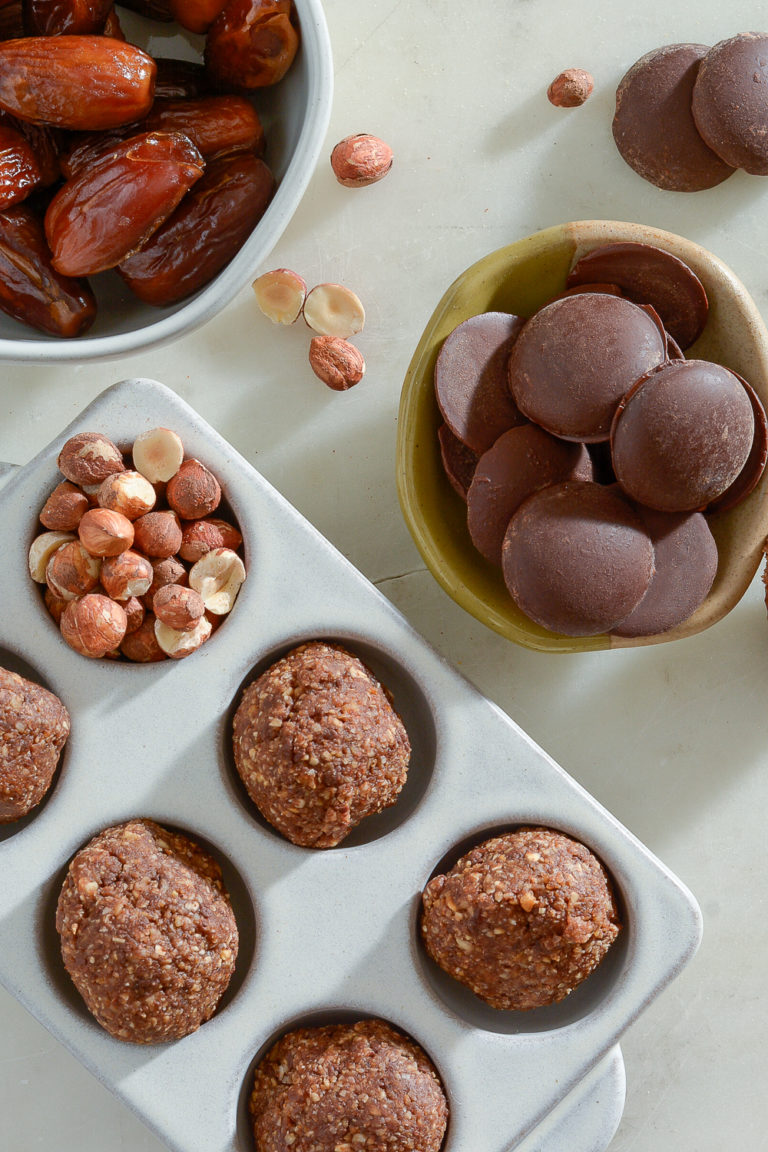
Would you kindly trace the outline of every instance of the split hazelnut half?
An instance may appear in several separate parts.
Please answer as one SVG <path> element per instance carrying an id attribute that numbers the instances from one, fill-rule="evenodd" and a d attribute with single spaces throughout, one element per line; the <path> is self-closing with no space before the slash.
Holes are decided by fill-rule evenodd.
<path id="1" fill-rule="evenodd" d="M 307 286 L 302 277 L 289 269 L 281 268 L 264 273 L 253 282 L 252 286 L 260 311 L 275 324 L 292 325 L 301 314 L 307 294 Z"/>
<path id="2" fill-rule="evenodd" d="M 343 285 L 332 283 L 323 283 L 314 287 L 307 295 L 304 306 L 304 319 L 311 329 L 321 335 L 338 337 L 346 339 L 363 329 L 365 318 L 365 312 L 361 301 L 353 291 Z"/>
<path id="3" fill-rule="evenodd" d="M 246 570 L 242 560 L 236 553 L 228 549 L 213 549 L 194 564 L 189 574 L 189 586 L 201 595 L 206 611 L 216 615 L 224 615 L 231 611 L 241 586 L 246 577 Z"/>

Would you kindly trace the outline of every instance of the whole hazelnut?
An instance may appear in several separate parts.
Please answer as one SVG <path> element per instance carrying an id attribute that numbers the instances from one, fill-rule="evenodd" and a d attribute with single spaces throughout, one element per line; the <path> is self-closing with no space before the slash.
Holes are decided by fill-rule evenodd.
<path id="1" fill-rule="evenodd" d="M 114 600 L 125 601 L 142 596 L 147 592 L 152 582 L 154 575 L 151 563 L 148 559 L 137 552 L 129 549 L 119 555 L 105 559 L 101 569 L 101 583 L 108 596 Z"/>
<path id="2" fill-rule="evenodd" d="M 338 181 L 345 187 L 358 188 L 368 186 L 381 180 L 390 170 L 393 162 L 393 152 L 389 145 L 375 136 L 368 134 L 349 135 L 337 143 L 332 152 L 330 160 L 332 169 Z"/>
<path id="3" fill-rule="evenodd" d="M 126 471 L 108 476 L 99 487 L 97 498 L 99 506 L 120 513 L 130 520 L 134 520 L 154 509 L 156 499 L 155 490 L 151 483 L 137 471 Z"/>
<path id="4" fill-rule="evenodd" d="M 178 631 L 189 631 L 205 613 L 205 606 L 201 596 L 191 588 L 170 584 L 159 589 L 154 597 L 153 608 L 157 619 L 169 627 Z"/>
<path id="5" fill-rule="evenodd" d="M 91 593 L 79 599 L 70 602 L 61 618 L 60 627 L 62 637 L 69 646 L 82 655 L 92 658 L 101 658 L 118 647 L 125 636 L 127 621 L 125 610 L 114 601 L 99 593 Z"/>
<path id="6" fill-rule="evenodd" d="M 329 336 L 316 336 L 311 340 L 309 350 L 309 362 L 316 376 L 330 388 L 337 391 L 343 391 L 352 387 L 362 379 L 365 371 L 365 361 L 359 350 L 345 339 Z"/>
<path id="7" fill-rule="evenodd" d="M 123 471 L 125 467 L 121 452 L 113 442 L 101 434 L 84 432 L 74 436 L 65 443 L 58 457 L 58 467 L 68 480 L 81 486 L 99 484 L 110 474 Z"/>
<path id="8" fill-rule="evenodd" d="M 187 522 L 182 525 L 182 541 L 178 554 L 184 560 L 194 563 L 206 553 L 216 548 L 226 548 L 236 551 L 242 543 L 242 536 L 235 527 L 222 519 L 214 518 L 204 518 Z"/>
<path id="9" fill-rule="evenodd" d="M 132 597 L 125 601 L 122 605 L 125 611 L 127 619 L 126 636 L 136 631 L 144 621 L 146 614 L 145 608 L 140 599 L 136 597 Z"/>
<path id="10" fill-rule="evenodd" d="M 173 556 L 177 553 L 181 543 L 182 533 L 178 516 L 172 511 L 152 511 L 139 518 L 133 524 L 136 548 L 151 558 L 165 559 Z"/>
<path id="11" fill-rule="evenodd" d="M 221 498 L 221 489 L 216 477 L 197 459 L 187 459 L 181 466 L 176 474 L 169 480 L 166 490 L 166 498 L 170 508 L 185 520 L 199 519 L 212 513 L 219 505 Z"/>
<path id="12" fill-rule="evenodd" d="M 212 633 L 212 627 L 208 619 L 204 616 L 197 620 L 193 627 L 185 631 L 179 631 L 169 627 L 157 618 L 155 622 L 155 636 L 158 643 L 163 652 L 172 659 L 181 659 L 192 654 L 206 642 Z"/>
<path id="13" fill-rule="evenodd" d="M 71 531 L 76 530 L 83 515 L 90 506 L 88 496 L 76 485 L 68 481 L 64 481 L 57 485 L 48 498 L 40 514 L 40 521 L 48 530 Z"/>
<path id="14" fill-rule="evenodd" d="M 92 555 L 102 557 L 115 556 L 131 548 L 134 540 L 134 528 L 132 522 L 119 513 L 99 508 L 94 508 L 85 513 L 80 522 L 78 529 L 79 538 L 83 545 Z"/>
<path id="15" fill-rule="evenodd" d="M 78 540 L 73 540 L 56 550 L 51 557 L 46 568 L 46 583 L 53 594 L 63 600 L 73 600 L 94 590 L 99 582 L 102 561 L 88 552 Z"/>
<path id="16" fill-rule="evenodd" d="M 155 617 L 151 612 L 147 612 L 145 618 L 136 630 L 126 634 L 120 647 L 122 654 L 129 660 L 133 662 L 146 663 L 162 661 L 166 659 L 166 655 L 160 647 L 155 636 Z"/>
<path id="17" fill-rule="evenodd" d="M 548 100 L 556 107 L 569 108 L 580 106 L 588 99 L 594 89 L 594 80 L 590 73 L 582 69 L 574 68 L 569 68 L 560 73 L 550 84 L 547 91 Z"/>

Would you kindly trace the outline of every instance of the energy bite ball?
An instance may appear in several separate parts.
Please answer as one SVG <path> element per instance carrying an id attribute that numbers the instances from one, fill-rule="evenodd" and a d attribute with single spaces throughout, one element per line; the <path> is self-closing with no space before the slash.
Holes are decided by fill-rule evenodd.
<path id="1" fill-rule="evenodd" d="M 556 1003 L 573 991 L 600 963 L 621 929 L 610 878 L 597 858 L 581 843 L 552 829 L 525 827 L 480 844 L 461 859 L 447 874 L 435 876 L 424 889 L 421 928 L 423 943 L 434 962 L 494 1008 L 527 1010 Z"/>
<path id="2" fill-rule="evenodd" d="M 449 1118 L 447 1101 L 435 1069 L 421 1047 L 381 1020 L 371 1019 L 352 1024 L 299 1029 L 284 1035 L 257 1066 L 250 1107 L 257 1152 L 353 1152 L 361 1148 L 373 1152 L 439 1152 Z"/>
<path id="3" fill-rule="evenodd" d="M 217 862 L 191 839 L 146 820 L 134 820 L 102 831 L 77 853 L 71 863 L 59 897 L 56 918 L 64 964 L 91 1013 L 114 1038 L 135 1043 L 150 1044 L 176 1040 L 194 1031 L 212 1015 L 233 974 L 238 948 L 238 929 Z"/>
<path id="4" fill-rule="evenodd" d="M 12 822 L 27 814 L 42 800 L 49 788 L 62 750 L 70 731 L 70 718 L 67 710 L 57 696 L 36 684 L 0 666 L 0 824 Z"/>
<path id="5" fill-rule="evenodd" d="M 247 688 L 234 718 L 233 743 L 236 766 L 250 796 L 266 819 L 295 845 L 322 848 L 336 846 L 362 819 L 394 803 L 406 780 L 411 747 L 405 729 L 381 685 L 361 661 L 339 645 L 316 641 L 299 646 L 276 663 Z"/>

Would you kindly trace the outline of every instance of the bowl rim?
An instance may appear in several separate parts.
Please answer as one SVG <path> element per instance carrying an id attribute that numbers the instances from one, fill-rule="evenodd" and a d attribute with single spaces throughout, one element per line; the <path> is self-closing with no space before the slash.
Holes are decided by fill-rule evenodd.
<path id="1" fill-rule="evenodd" d="M 269 206 L 256 227 L 233 259 L 207 286 L 174 312 L 140 328 L 117 334 L 67 340 L 33 335 L 16 338 L 0 338 L 0 362 L 23 364 L 53 364 L 115 359 L 136 351 L 144 351 L 175 339 L 206 323 L 221 311 L 246 286 L 258 265 L 274 248 L 298 207 L 316 167 L 330 120 L 334 85 L 332 52 L 329 33 L 321 0 L 295 0 L 299 12 L 302 40 L 301 48 L 307 69 L 307 110 L 293 154 Z"/>

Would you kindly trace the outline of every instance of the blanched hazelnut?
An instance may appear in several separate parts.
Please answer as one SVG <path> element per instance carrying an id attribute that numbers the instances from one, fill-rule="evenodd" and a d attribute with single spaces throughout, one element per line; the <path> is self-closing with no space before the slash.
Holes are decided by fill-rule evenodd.
<path id="1" fill-rule="evenodd" d="M 134 539 L 134 528 L 132 522 L 119 513 L 99 508 L 94 508 L 85 513 L 80 522 L 78 529 L 79 538 L 83 545 L 92 555 L 101 557 L 116 556 L 132 547 Z"/>
<path id="2" fill-rule="evenodd" d="M 337 337 L 325 336 L 316 336 L 310 341 L 309 362 L 316 376 L 331 389 L 338 391 L 348 390 L 361 380 L 365 371 L 365 362 L 361 352 L 353 345 L 346 340 Z"/>
<path id="3" fill-rule="evenodd" d="M 172 511 L 153 511 L 137 519 L 133 524 L 136 548 L 150 558 L 166 559 L 173 556 L 177 553 L 181 543 L 182 533 L 178 516 Z"/>
<path id="4" fill-rule="evenodd" d="M 213 550 L 201 558 L 191 569 L 189 575 L 189 585 L 202 596 L 206 611 L 217 615 L 224 615 L 232 609 L 240 588 L 246 577 L 246 572 L 243 562 L 235 552 L 224 548 Z"/>
<path id="5" fill-rule="evenodd" d="M 126 470 L 106 478 L 98 489 L 97 498 L 99 506 L 120 513 L 130 520 L 134 520 L 152 510 L 156 500 L 155 490 L 151 483 L 139 472 Z"/>
<path id="6" fill-rule="evenodd" d="M 79 540 L 72 540 L 55 551 L 49 560 L 46 570 L 46 582 L 51 592 L 60 599 L 68 601 L 73 600 L 95 589 L 99 581 L 102 560 L 91 555 L 83 546 Z"/>
<path id="7" fill-rule="evenodd" d="M 379 181 L 390 171 L 393 161 L 392 149 L 385 142 L 370 134 L 356 134 L 342 139 L 333 149 L 330 160 L 332 169 L 338 181 L 345 187 L 358 188 L 367 186 Z"/>
<path id="8" fill-rule="evenodd" d="M 126 636 L 136 631 L 144 621 L 146 614 L 145 608 L 140 599 L 136 597 L 132 597 L 125 601 L 122 605 L 125 611 L 127 620 L 126 632 Z"/>
<path id="9" fill-rule="evenodd" d="M 199 649 L 211 635 L 212 629 L 211 624 L 204 615 L 196 623 L 193 628 L 186 631 L 179 631 L 169 627 L 157 618 L 155 622 L 155 635 L 157 642 L 164 653 L 172 659 L 182 659 Z"/>
<path id="10" fill-rule="evenodd" d="M 146 663 L 162 661 L 166 659 L 166 655 L 160 647 L 155 636 L 155 616 L 148 611 L 145 618 L 136 630 L 126 634 L 120 647 L 122 654 L 129 660 L 133 662 Z"/>
<path id="11" fill-rule="evenodd" d="M 60 627 L 62 637 L 69 646 L 82 655 L 92 658 L 101 658 L 120 646 L 126 631 L 127 621 L 124 609 L 114 601 L 99 593 L 90 593 L 80 599 L 70 602 L 61 618 Z"/>
<path id="12" fill-rule="evenodd" d="M 199 519 L 212 513 L 219 505 L 221 498 L 221 488 L 215 476 L 197 459 L 187 459 L 167 484 L 166 498 L 170 508 L 185 520 Z"/>
<path id="13" fill-rule="evenodd" d="M 101 569 L 101 583 L 108 596 L 115 600 L 122 601 L 143 596 L 148 590 L 152 582 L 154 575 L 151 563 L 147 558 L 132 550 L 127 550 L 119 555 L 105 559 Z"/>
<path id="14" fill-rule="evenodd" d="M 182 525 L 182 541 L 178 554 L 183 560 L 194 563 L 208 552 L 216 548 L 227 548 L 235 551 L 242 545 L 242 536 L 235 527 L 222 519 L 214 518 L 204 518 L 187 522 Z"/>
<path id="15" fill-rule="evenodd" d="M 110 474 L 123 471 L 125 467 L 121 452 L 113 442 L 99 433 L 80 433 L 69 439 L 62 448 L 58 458 L 58 467 L 68 480 L 81 486 L 99 484 Z"/>
<path id="16" fill-rule="evenodd" d="M 285 325 L 293 324 L 301 314 L 306 296 L 307 286 L 302 277 L 289 269 L 279 268 L 265 273 L 254 281 L 252 285 L 260 311 L 274 323 Z"/>
<path id="17" fill-rule="evenodd" d="M 62 546 L 75 539 L 75 536 L 71 533 L 56 531 L 50 531 L 37 536 L 30 547 L 28 558 L 28 567 L 31 578 L 37 583 L 46 583 L 46 572 L 48 563 L 52 555 Z"/>
<path id="18" fill-rule="evenodd" d="M 205 606 L 200 594 L 191 588 L 173 584 L 169 584 L 159 589 L 153 599 L 153 609 L 156 616 L 163 624 L 178 631 L 187 631 L 195 626 L 197 622 L 205 613 Z"/>
<path id="19" fill-rule="evenodd" d="M 82 517 L 90 506 L 87 494 L 76 485 L 68 481 L 64 481 L 57 485 L 47 500 L 40 514 L 40 521 L 48 530 L 69 531 L 75 531 Z"/>
<path id="20" fill-rule="evenodd" d="M 308 293 L 304 306 L 304 318 L 309 327 L 320 335 L 340 337 L 346 339 L 363 329 L 365 319 L 365 313 L 361 302 L 354 292 L 342 285 L 331 283 L 323 283 L 315 287 Z"/>
<path id="21" fill-rule="evenodd" d="M 134 441 L 132 452 L 134 468 L 153 484 L 170 480 L 180 467 L 184 457 L 184 449 L 181 439 L 174 431 L 164 428 L 155 428 L 142 434 Z"/>

